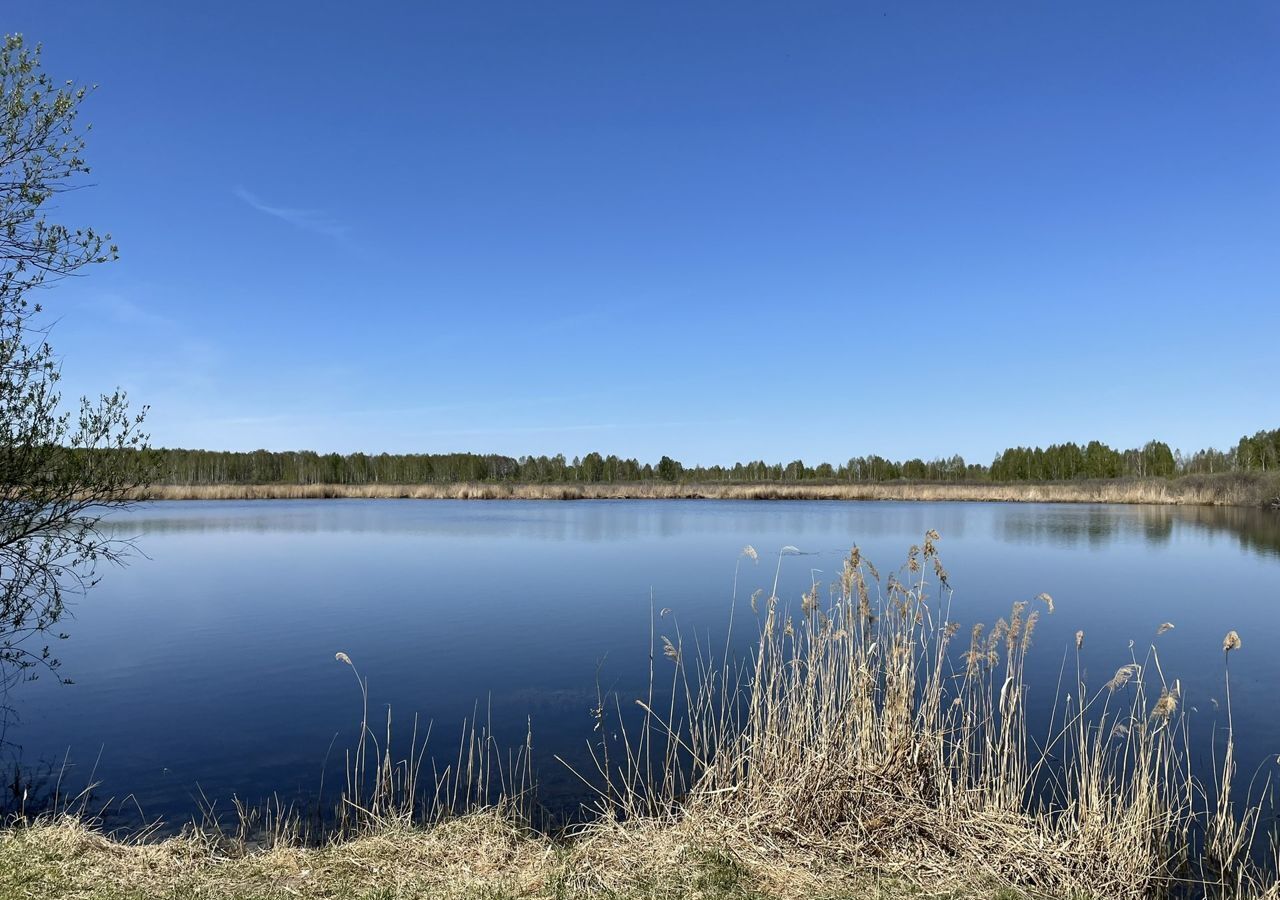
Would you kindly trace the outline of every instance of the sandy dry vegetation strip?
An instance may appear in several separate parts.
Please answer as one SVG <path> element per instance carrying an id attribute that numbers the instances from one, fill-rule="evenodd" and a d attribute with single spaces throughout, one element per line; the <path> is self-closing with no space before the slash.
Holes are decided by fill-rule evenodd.
<path id="1" fill-rule="evenodd" d="M 804 483 L 710 484 L 650 482 L 634 483 L 517 484 L 503 483 L 395 484 L 287 484 L 153 485 L 138 492 L 139 497 L 150 499 L 323 499 L 328 498 L 491 499 L 573 500 L 583 499 L 863 500 L 1094 503 L 1262 506 L 1280 494 L 1280 479 L 1259 475 L 1232 475 L 1224 476 L 1190 476 L 1178 479 L 1128 479 L 1035 483 L 908 483 L 812 484 Z"/>

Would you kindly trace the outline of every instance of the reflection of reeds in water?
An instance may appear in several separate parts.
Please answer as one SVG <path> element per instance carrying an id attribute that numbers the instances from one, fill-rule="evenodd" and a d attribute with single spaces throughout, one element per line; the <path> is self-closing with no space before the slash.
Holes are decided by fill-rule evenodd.
<path id="1" fill-rule="evenodd" d="M 1245 473 L 1216 476 L 1192 476 L 1176 479 L 1130 479 L 1037 483 L 828 483 L 685 484 L 658 482 L 626 483 L 520 484 L 503 483 L 396 484 L 278 484 L 154 485 L 137 491 L 137 499 L 325 499 L 336 498 L 399 499 L 530 499 L 553 500 L 594 499 L 869 500 L 1182 504 L 1234 506 L 1263 506 L 1280 491 L 1274 478 Z"/>

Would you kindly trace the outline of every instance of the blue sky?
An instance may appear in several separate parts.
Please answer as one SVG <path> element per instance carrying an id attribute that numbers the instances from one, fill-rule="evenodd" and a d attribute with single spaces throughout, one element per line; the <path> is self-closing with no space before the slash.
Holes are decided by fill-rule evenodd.
<path id="1" fill-rule="evenodd" d="M 160 3 L 30 4 L 6 12 L 4 28 L 43 42 L 49 73 L 102 85 L 86 107 L 94 188 L 61 197 L 58 218 L 113 231 L 123 258 L 47 294 L 68 393 L 123 387 L 150 407 L 153 444 L 207 448 L 605 453 L 706 463 L 744 459 L 838 461 L 859 454 L 989 457 L 1005 445 L 1099 438 L 1125 447 L 1159 436 L 1184 449 L 1232 443 L 1242 433 L 1280 425 L 1275 359 L 1280 322 L 1280 7 L 1272 3 L 486 3 Z"/>

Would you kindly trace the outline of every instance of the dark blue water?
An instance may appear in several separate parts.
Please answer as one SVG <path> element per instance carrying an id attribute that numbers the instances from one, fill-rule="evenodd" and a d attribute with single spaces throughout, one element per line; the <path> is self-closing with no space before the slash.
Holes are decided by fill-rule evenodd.
<path id="1" fill-rule="evenodd" d="M 953 616 L 966 625 L 1008 614 L 1010 604 L 1047 591 L 1056 599 L 1057 613 L 1041 620 L 1032 654 L 1029 703 L 1052 704 L 1060 668 L 1079 628 L 1086 632 L 1084 659 L 1095 688 L 1129 659 L 1131 640 L 1142 656 L 1162 621 L 1177 625 L 1157 642 L 1165 673 L 1181 679 L 1193 729 L 1207 736 L 1222 719 L 1222 636 L 1238 629 L 1244 647 L 1230 659 L 1241 765 L 1246 774 L 1280 750 L 1280 721 L 1272 712 L 1280 675 L 1280 517 L 1268 511 L 1063 505 L 681 501 L 479 502 L 343 500 L 150 504 L 115 518 L 117 528 L 136 537 L 140 555 L 78 602 L 58 650 L 69 686 L 47 677 L 18 687 L 9 699 L 19 716 L 7 729 L 8 755 L 31 773 L 44 764 L 63 770 L 64 792 L 94 778 L 99 808 L 183 821 L 194 815 L 201 797 L 224 808 L 233 795 L 249 801 L 314 797 L 327 758 L 331 784 L 361 714 L 358 685 L 334 652 L 347 652 L 369 681 L 371 711 L 380 723 L 389 704 L 405 736 L 416 713 L 446 756 L 477 707 L 504 743 L 520 743 L 531 718 L 543 802 L 574 805 L 584 796 L 554 755 L 584 765 L 598 681 L 624 698 L 642 694 L 646 682 L 651 609 L 670 608 L 658 632 L 723 641 L 736 566 L 744 544 L 756 546 L 762 560 L 741 568 L 739 616 L 753 590 L 771 586 L 779 548 L 793 544 L 807 554 L 783 558 L 781 598 L 796 601 L 812 580 L 838 580 L 842 560 L 855 542 L 884 573 L 896 568 L 929 527 L 942 533 L 939 549 L 954 585 Z"/>

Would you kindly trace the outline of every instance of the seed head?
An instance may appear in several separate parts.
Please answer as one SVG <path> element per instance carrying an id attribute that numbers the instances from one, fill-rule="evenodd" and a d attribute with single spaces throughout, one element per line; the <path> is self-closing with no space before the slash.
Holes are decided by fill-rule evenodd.
<path id="1" fill-rule="evenodd" d="M 1226 635 L 1223 642 L 1223 649 L 1224 653 L 1228 653 L 1241 647 L 1241 640 L 1238 634 L 1235 630 L 1231 630 Z"/>
<path id="2" fill-rule="evenodd" d="M 341 663 L 344 663 L 350 666 L 354 666 L 350 657 L 344 652 L 339 651 L 335 655 L 335 660 Z"/>
<path id="3" fill-rule="evenodd" d="M 1140 667 L 1136 664 L 1132 663 L 1121 667 L 1117 670 L 1112 680 L 1107 683 L 1106 688 L 1113 693 L 1127 684 L 1133 677 L 1139 673 Z"/>
<path id="4" fill-rule="evenodd" d="M 1177 685 L 1171 690 L 1167 688 L 1163 690 L 1161 695 L 1153 710 L 1152 716 L 1157 719 L 1167 720 L 1176 712 L 1179 696 L 1179 691 Z"/>
<path id="5" fill-rule="evenodd" d="M 816 589 L 802 595 L 801 610 L 806 615 L 812 615 L 818 608 L 819 603 Z"/>
<path id="6" fill-rule="evenodd" d="M 664 655 L 668 658 L 678 663 L 680 660 L 680 651 L 665 635 L 661 637 L 664 647 Z"/>

